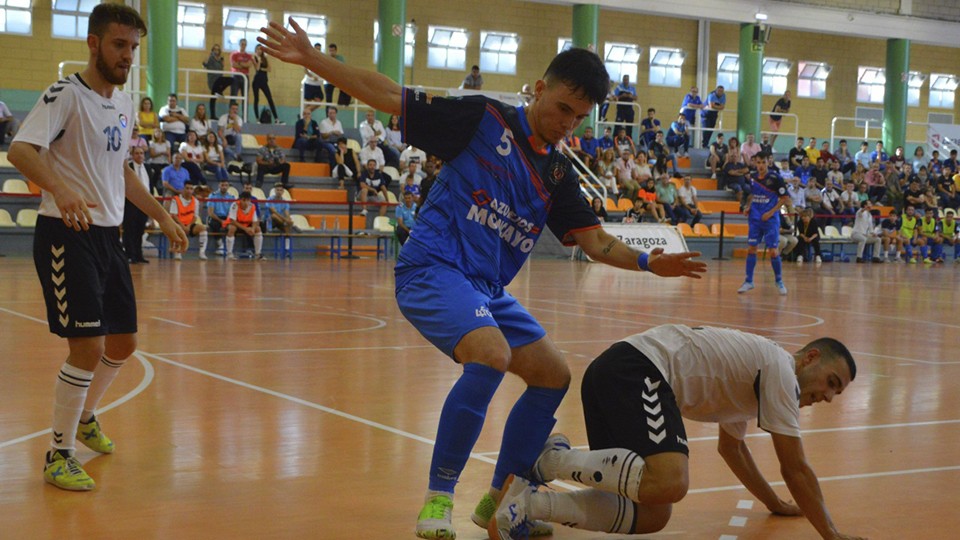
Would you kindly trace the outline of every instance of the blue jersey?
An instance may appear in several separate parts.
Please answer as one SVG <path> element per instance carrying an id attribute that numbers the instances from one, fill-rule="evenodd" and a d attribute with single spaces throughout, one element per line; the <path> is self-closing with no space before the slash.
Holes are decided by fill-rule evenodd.
<path id="1" fill-rule="evenodd" d="M 763 179 L 760 178 L 757 172 L 751 173 L 751 206 L 749 216 L 749 221 L 762 221 L 762 215 L 777 207 L 780 198 L 789 196 L 785 184 L 778 174 L 772 171 L 768 171 Z M 774 213 L 773 217 L 768 221 L 776 221 L 776 226 L 779 227 L 779 213 Z"/>
<path id="2" fill-rule="evenodd" d="M 452 267 L 466 276 L 500 286 L 509 284 L 525 262 L 545 225 L 565 244 L 573 245 L 572 233 L 601 227 L 580 189 L 578 176 L 569 160 L 553 147 L 547 147 L 543 153 L 534 150 L 529 140 L 532 134 L 522 107 L 512 107 L 481 96 L 442 98 L 405 87 L 402 98 L 402 133 L 405 142 L 439 157 L 445 162 L 417 218 L 417 226 L 399 254 L 395 270 L 398 290 L 423 268 L 439 265 Z"/>

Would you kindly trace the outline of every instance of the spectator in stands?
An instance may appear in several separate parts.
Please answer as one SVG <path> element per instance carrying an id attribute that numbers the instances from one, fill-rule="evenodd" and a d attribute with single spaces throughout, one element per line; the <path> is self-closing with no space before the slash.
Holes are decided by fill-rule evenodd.
<path id="1" fill-rule="evenodd" d="M 218 125 L 220 140 L 225 142 L 225 155 L 229 161 L 242 161 L 242 137 L 243 121 L 239 114 L 239 105 L 235 102 L 231 102 L 229 108 L 229 112 L 221 116 L 218 121 Z"/>
<path id="2" fill-rule="evenodd" d="M 638 223 L 642 223 L 644 214 L 648 212 L 648 206 L 653 204 L 638 198 L 633 204 L 633 206 L 625 215 L 622 222 L 627 224 Z"/>
<path id="3" fill-rule="evenodd" d="M 862 182 L 858 187 L 857 194 L 859 198 L 859 203 L 864 201 L 869 200 L 868 186 L 866 182 Z"/>
<path id="4" fill-rule="evenodd" d="M 798 243 L 798 239 L 795 233 L 794 218 L 790 213 L 781 214 L 778 248 L 782 259 L 787 260 L 793 260 L 789 258 Z"/>
<path id="5" fill-rule="evenodd" d="M 637 165 L 630 150 L 622 153 L 614 166 L 614 171 L 620 191 L 620 195 L 627 198 L 632 201 L 636 201 L 637 197 L 637 193 L 640 188 L 638 181 Z"/>
<path id="6" fill-rule="evenodd" d="M 366 168 L 358 175 L 357 182 L 357 200 L 363 203 L 373 200 L 381 204 L 379 214 L 382 216 L 386 215 L 387 207 L 384 203 L 388 202 L 388 187 L 392 179 L 389 175 L 383 172 L 375 159 L 370 159 L 366 161 Z M 365 203 L 360 215 L 368 215 Z"/>
<path id="7" fill-rule="evenodd" d="M 246 39 L 241 38 L 239 42 L 239 49 L 230 54 L 231 71 L 235 73 L 231 87 L 231 96 L 246 95 L 247 78 L 248 78 L 250 69 L 253 65 L 253 58 L 251 54 L 246 51 L 247 43 Z"/>
<path id="8" fill-rule="evenodd" d="M 666 216 L 675 227 L 680 220 L 677 208 L 683 208 L 679 201 L 676 187 L 667 175 L 663 175 L 656 183 L 655 191 L 657 204 L 662 206 Z M 673 175 L 679 178 L 679 174 Z"/>
<path id="9" fill-rule="evenodd" d="M 862 263 L 866 262 L 863 257 L 866 245 L 869 244 L 873 246 L 873 256 L 870 262 L 877 263 L 885 262 L 886 253 L 882 251 L 882 239 L 874 231 L 874 225 L 871 202 L 867 201 L 861 204 L 860 208 L 857 212 L 856 217 L 850 239 L 857 243 L 857 252 L 856 263 Z"/>
<path id="10" fill-rule="evenodd" d="M 850 181 L 852 181 L 858 190 L 860 184 L 864 183 L 867 170 L 862 163 L 857 162 L 855 171 L 850 175 Z"/>
<path id="11" fill-rule="evenodd" d="M 0 145 L 6 144 L 5 141 L 8 134 L 12 137 L 15 135 L 18 126 L 17 121 L 8 107 L 3 101 L 0 101 Z"/>
<path id="12" fill-rule="evenodd" d="M 814 214 L 824 214 L 823 199 L 820 187 L 816 180 L 811 177 L 808 182 L 805 189 L 805 197 L 806 207 L 814 212 Z"/>
<path id="13" fill-rule="evenodd" d="M 428 160 L 422 165 L 426 176 L 420 183 L 420 196 L 418 205 L 418 209 L 423 207 L 427 199 L 430 190 L 437 179 L 438 169 L 437 164 L 432 160 Z"/>
<path id="14" fill-rule="evenodd" d="M 928 264 L 932 262 L 943 263 L 943 238 L 939 230 L 939 223 L 936 217 L 937 208 L 928 206 L 924 209 L 924 216 L 921 220 L 919 226 L 919 239 L 918 244 L 921 248 L 921 254 L 923 258 L 923 262 Z"/>
<path id="15" fill-rule="evenodd" d="M 332 169 L 331 174 L 339 180 L 339 189 L 344 189 L 344 183 L 345 179 L 356 180 L 357 176 L 361 169 L 359 160 L 355 153 L 347 146 L 347 139 L 341 136 L 337 141 L 337 150 L 334 156 L 334 165 Z"/>
<path id="16" fill-rule="evenodd" d="M 147 215 L 131 202 L 125 199 L 122 227 L 122 242 L 129 264 L 148 263 L 143 254 L 143 236 L 148 219 Z M 150 175 L 144 163 L 144 150 L 141 146 L 131 150 L 132 159 L 129 165 L 140 182 L 149 193 L 151 187 Z"/>
<path id="17" fill-rule="evenodd" d="M 419 204 L 420 196 L 420 188 L 419 184 L 420 180 L 416 174 L 405 173 L 401 177 L 400 183 L 401 187 L 400 191 L 401 195 L 408 193 L 412 194 L 415 202 Z"/>
<path id="18" fill-rule="evenodd" d="M 957 196 L 957 186 L 953 179 L 953 170 L 948 161 L 943 164 L 943 173 L 937 184 L 937 193 L 941 208 L 958 208 L 960 205 L 960 197 Z"/>
<path id="19" fill-rule="evenodd" d="M 942 240 L 944 246 L 949 245 L 954 247 L 954 256 L 953 260 L 955 264 L 960 262 L 960 230 L 958 230 L 957 223 L 955 219 L 955 210 L 949 209 L 944 212 L 944 218 L 942 222 L 940 231 Z"/>
<path id="20" fill-rule="evenodd" d="M 266 144 L 258 150 L 257 161 L 257 170 L 256 187 L 261 187 L 263 183 L 263 179 L 266 174 L 281 174 L 281 183 L 288 189 L 293 186 L 289 183 L 289 177 L 291 168 L 290 164 L 286 161 L 286 155 L 283 149 L 279 148 L 276 143 L 276 135 L 271 133 L 267 135 Z"/>
<path id="21" fill-rule="evenodd" d="M 697 190 L 692 184 L 692 178 L 688 175 L 683 176 L 683 185 L 678 189 L 678 193 L 679 204 L 677 208 L 679 215 L 679 220 L 686 222 L 689 220 L 689 225 L 693 227 L 702 220 L 702 213 L 699 208 L 699 202 L 697 196 Z"/>
<path id="22" fill-rule="evenodd" d="M 259 221 L 259 216 L 256 206 L 252 204 L 250 191 L 245 191 L 240 194 L 239 200 L 232 204 L 228 217 L 229 219 L 226 244 L 227 258 L 231 260 L 237 259 L 234 253 L 235 236 L 238 231 L 253 239 L 256 260 L 263 260 L 262 250 L 263 238 Z"/>
<path id="23" fill-rule="evenodd" d="M 825 214 L 834 215 L 840 215 L 843 209 L 839 191 L 833 183 L 830 183 L 821 189 L 822 206 Z"/>
<path id="24" fill-rule="evenodd" d="M 338 46 L 334 43 L 330 43 L 328 46 L 328 54 L 339 62 L 345 63 L 344 57 L 338 53 Z M 334 92 L 336 88 L 332 83 L 325 83 L 324 86 L 326 101 L 329 103 L 333 103 Z M 352 97 L 341 89 L 340 92 L 339 97 L 336 103 L 342 106 L 349 106 L 352 100 Z"/>
<path id="25" fill-rule="evenodd" d="M 923 206 L 924 210 L 929 209 L 933 210 L 935 213 L 938 212 L 940 205 L 939 197 L 937 195 L 932 183 L 925 188 L 924 189 L 924 204 Z"/>
<path id="26" fill-rule="evenodd" d="M 741 154 L 735 137 L 731 137 L 721 180 L 723 189 L 734 192 L 737 200 L 743 208 L 747 198 L 748 177 L 750 170 L 749 166 L 744 161 Z"/>
<path id="27" fill-rule="evenodd" d="M 865 141 L 860 144 L 860 149 L 855 155 L 854 159 L 856 163 L 863 166 L 864 170 L 869 169 L 870 164 L 872 160 L 870 156 L 871 154 L 868 148 L 869 144 Z"/>
<path id="28" fill-rule="evenodd" d="M 672 149 L 674 154 L 684 156 L 688 155 L 690 138 L 686 117 L 681 112 L 675 121 L 671 123 L 666 139 L 667 145 Z"/>
<path id="29" fill-rule="evenodd" d="M 183 156 L 184 160 L 182 166 L 186 169 L 190 176 L 189 182 L 197 186 L 205 186 L 206 182 L 202 172 L 202 167 L 205 165 L 204 150 L 198 139 L 196 132 L 188 130 L 186 136 L 186 140 L 179 145 L 178 152 Z"/>
<path id="30" fill-rule="evenodd" d="M 855 215 L 860 206 L 860 201 L 853 181 L 844 182 L 844 189 L 840 195 L 840 209 L 839 213 L 843 215 Z"/>
<path id="31" fill-rule="evenodd" d="M 821 144 L 820 153 L 820 157 L 824 162 L 825 166 L 829 169 L 832 163 L 839 161 L 837 157 L 829 151 L 829 141 L 825 141 Z"/>
<path id="32" fill-rule="evenodd" d="M 232 85 L 233 78 L 224 74 L 224 61 L 220 44 L 214 44 L 207 59 L 201 65 L 207 70 L 214 73 L 207 73 L 207 80 L 210 93 L 214 96 L 209 99 L 210 116 L 216 118 L 216 105 L 218 97 L 223 97 L 223 91 Z"/>
<path id="33" fill-rule="evenodd" d="M 787 186 L 787 192 L 791 199 L 790 204 L 789 211 L 791 214 L 795 214 L 806 208 L 806 192 L 804 186 L 801 185 L 800 178 L 795 176 Z"/>
<path id="34" fill-rule="evenodd" d="M 807 145 L 805 149 L 804 148 L 806 154 L 809 159 L 811 164 L 815 164 L 817 160 L 820 156 L 820 151 L 817 146 L 817 142 L 815 137 L 810 137 Z"/>
<path id="35" fill-rule="evenodd" d="M 252 58 L 254 71 L 255 72 L 252 84 L 254 103 L 254 111 L 257 118 L 263 118 L 259 108 L 259 100 L 260 92 L 262 91 L 269 105 L 272 115 L 273 121 L 279 123 L 277 108 L 274 103 L 269 85 L 269 74 L 272 69 L 269 59 L 261 45 L 256 45 L 254 54 Z"/>
<path id="36" fill-rule="evenodd" d="M 760 147 L 762 152 L 770 157 L 771 162 L 775 161 L 773 153 L 773 148 L 770 142 L 770 136 L 766 133 L 762 133 L 761 136 Z"/>
<path id="37" fill-rule="evenodd" d="M 406 184 L 407 179 L 411 178 L 416 185 L 419 185 L 425 175 L 425 174 L 419 171 L 417 162 L 410 161 L 408 164 L 407 170 L 400 176 L 399 181 L 401 185 Z"/>
<path id="38" fill-rule="evenodd" d="M 226 226 L 229 215 L 230 207 L 237 198 L 229 191 L 230 185 L 228 180 L 221 180 L 219 184 L 219 191 L 213 193 L 207 202 L 208 218 L 208 228 L 211 233 L 222 233 L 226 231 Z M 218 245 L 218 249 L 222 246 Z"/>
<path id="39" fill-rule="evenodd" d="M 606 222 L 609 218 L 606 209 L 604 200 L 600 197 L 593 197 L 591 204 L 592 209 L 599 220 L 602 223 Z"/>
<path id="40" fill-rule="evenodd" d="M 702 147 L 707 147 L 712 137 L 713 129 L 716 125 L 719 112 L 725 109 L 726 97 L 723 85 L 718 87 L 708 95 L 706 103 L 701 112 L 701 119 L 703 130 L 702 143 Z"/>
<path id="41" fill-rule="evenodd" d="M 169 211 L 175 221 L 189 237 L 197 236 L 199 240 L 199 259 L 207 260 L 206 250 L 208 237 L 206 226 L 197 220 L 200 204 L 199 200 L 194 195 L 194 185 L 186 184 L 183 189 L 182 193 L 173 197 L 169 205 Z M 174 253 L 174 260 L 181 260 L 183 256 L 179 253 Z"/>
<path id="42" fill-rule="evenodd" d="M 841 139 L 838 147 L 835 151 L 834 154 L 840 165 L 840 170 L 845 176 L 851 174 L 856 168 L 856 161 L 849 150 L 846 139 Z"/>
<path id="43" fill-rule="evenodd" d="M 170 143 L 172 148 L 178 148 L 180 144 L 186 139 L 186 132 L 190 119 L 187 115 L 186 110 L 178 106 L 177 97 L 174 93 L 168 96 L 168 103 L 158 112 L 161 122 L 161 128 L 165 137 Z"/>
<path id="44" fill-rule="evenodd" d="M 326 117 L 321 120 L 319 124 L 320 140 L 321 147 L 328 153 L 331 170 L 336 166 L 336 157 L 337 151 L 336 142 L 344 133 L 341 121 L 337 119 L 338 109 L 333 106 L 328 106 L 326 110 Z"/>
<path id="45" fill-rule="evenodd" d="M 377 137 L 373 136 L 367 140 L 367 144 L 361 149 L 359 157 L 361 163 L 366 163 L 371 160 L 375 161 L 377 164 L 377 169 L 382 170 L 385 165 L 385 157 L 381 146 Z"/>
<path id="46" fill-rule="evenodd" d="M 635 119 L 635 113 L 633 105 L 637 98 L 636 87 L 630 83 L 630 79 L 629 75 L 623 75 L 621 83 L 615 88 L 614 92 L 617 102 L 615 122 L 629 124 L 625 126 L 626 135 L 632 140 L 633 126 L 631 125 Z M 636 153 L 635 148 L 631 152 Z"/>
<path id="47" fill-rule="evenodd" d="M 796 167 L 793 172 L 796 177 L 800 178 L 801 184 L 806 185 L 811 177 L 813 177 L 813 167 L 810 162 L 809 157 L 803 156 L 800 162 L 800 166 Z"/>
<path id="48" fill-rule="evenodd" d="M 304 108 L 312 111 L 319 106 L 309 102 L 320 102 L 325 101 L 324 87 L 325 88 L 324 80 L 317 74 L 304 67 L 304 76 L 302 80 L 302 85 L 303 99 L 306 103 Z M 322 52 L 322 44 L 319 42 L 315 42 L 314 47 L 318 52 Z M 331 98 L 326 99 L 327 103 L 333 103 L 331 91 Z"/>
<path id="49" fill-rule="evenodd" d="M 424 151 L 410 145 L 408 145 L 401 154 L 400 159 L 400 168 L 404 169 L 408 167 L 410 163 L 416 163 L 418 172 L 423 172 L 423 166 L 427 161 L 427 157 Z"/>
<path id="50" fill-rule="evenodd" d="M 215 174 L 217 181 L 229 181 L 229 176 L 225 164 L 223 148 L 220 144 L 215 132 L 209 131 L 203 140 L 204 154 L 204 169 Z"/>
<path id="51" fill-rule="evenodd" d="M 299 161 L 305 162 L 305 150 L 311 150 L 314 152 L 314 161 L 319 163 L 321 160 L 321 151 L 323 148 L 320 143 L 320 131 L 318 123 L 312 119 L 312 115 L 311 111 L 304 109 L 302 116 L 296 123 L 295 128 L 295 139 L 293 143 L 293 148 L 299 151 Z"/>
<path id="52" fill-rule="evenodd" d="M 211 120 L 207 118 L 205 104 L 199 103 L 195 108 L 195 115 L 191 118 L 188 129 L 195 132 L 199 140 L 204 140 L 208 132 L 212 131 L 213 125 Z"/>
<path id="53" fill-rule="evenodd" d="M 472 90 L 482 90 L 483 82 L 483 78 L 480 72 L 479 66 L 473 65 L 470 73 L 466 75 L 461 85 L 461 89 Z"/>
<path id="54" fill-rule="evenodd" d="M 891 247 L 894 247 L 894 254 L 892 258 L 892 262 L 899 262 L 901 259 L 901 252 L 903 249 L 903 242 L 899 233 L 901 224 L 900 223 L 899 216 L 896 209 L 891 209 L 887 218 L 882 220 L 880 228 L 883 247 L 883 255 L 887 255 Z"/>
<path id="55" fill-rule="evenodd" d="M 717 135 L 717 141 L 711 144 L 709 147 L 710 154 L 708 156 L 706 164 L 711 171 L 711 179 L 717 179 L 717 174 L 719 170 L 722 174 L 722 168 L 726 161 L 726 157 L 728 152 L 728 147 L 724 140 L 724 136 L 722 132 Z"/>
<path id="56" fill-rule="evenodd" d="M 928 184 L 929 180 L 928 170 L 926 166 L 922 166 L 919 170 L 917 174 L 919 181 L 921 187 L 925 187 Z"/>
<path id="57" fill-rule="evenodd" d="M 697 86 L 692 86 L 690 90 L 684 97 L 682 101 L 679 113 L 685 117 L 687 125 L 693 127 L 696 122 L 696 118 L 697 110 L 703 109 L 703 105 Z"/>
<path id="58" fill-rule="evenodd" d="M 826 179 L 828 185 L 832 185 L 839 189 L 842 187 L 844 180 L 844 175 L 840 167 L 840 162 L 837 160 L 833 160 L 830 165 L 830 169 L 827 174 Z"/>
<path id="59" fill-rule="evenodd" d="M 652 213 L 656 218 L 658 223 L 663 223 L 667 221 L 665 209 L 663 204 L 657 202 L 656 183 L 654 178 L 648 178 L 643 184 L 638 193 L 638 198 L 643 200 L 647 203 L 645 206 L 648 212 Z"/>
<path id="60" fill-rule="evenodd" d="M 880 203 L 886 194 L 886 180 L 883 174 L 880 170 L 881 165 L 879 161 L 874 161 L 865 175 L 864 180 L 868 187 L 868 192 L 871 202 Z"/>
<path id="61" fill-rule="evenodd" d="M 599 139 L 595 138 L 591 127 L 586 127 L 583 132 L 583 136 L 580 140 L 580 152 L 578 155 L 580 158 L 588 168 L 592 169 L 594 164 L 599 157 L 598 153 L 599 149 Z"/>
<path id="62" fill-rule="evenodd" d="M 622 156 L 625 152 L 629 152 L 633 155 L 637 155 L 636 147 L 631 137 L 628 136 L 626 128 L 620 127 L 617 132 L 617 135 L 614 141 L 618 156 Z"/>
<path id="63" fill-rule="evenodd" d="M 802 263 L 808 254 L 810 248 L 812 247 L 814 254 L 814 260 L 817 264 L 822 262 L 819 230 L 817 222 L 814 218 L 814 211 L 810 209 L 804 209 L 800 215 L 800 221 L 797 226 L 798 243 L 797 248 L 798 253 L 797 262 Z"/>
<path id="64" fill-rule="evenodd" d="M 741 145 L 740 152 L 745 163 L 752 163 L 753 157 L 762 151 L 761 147 L 755 140 L 755 135 L 752 133 L 748 133 L 746 141 Z"/>
<path id="65" fill-rule="evenodd" d="M 405 244 L 411 231 L 415 224 L 417 206 L 414 200 L 413 194 L 409 192 L 404 192 L 402 196 L 402 203 L 396 207 L 395 211 L 396 225 L 395 229 L 397 238 L 401 245 Z"/>
<path id="66" fill-rule="evenodd" d="M 889 159 L 889 163 L 898 169 L 902 169 L 902 165 L 905 161 L 904 150 L 902 146 L 896 146 L 894 153 Z"/>
<path id="67" fill-rule="evenodd" d="M 657 132 L 661 130 L 661 122 L 656 117 L 656 112 L 654 108 L 647 108 L 647 117 L 641 120 L 641 125 L 640 142 L 645 148 L 649 150 L 651 144 L 654 142 Z"/>
<path id="68" fill-rule="evenodd" d="M 795 169 L 801 165 L 802 158 L 807 155 L 804 146 L 804 137 L 798 137 L 793 148 L 791 148 L 788 154 L 789 162 L 791 169 Z"/>
<path id="69" fill-rule="evenodd" d="M 678 174 L 678 163 L 676 155 L 669 151 L 664 141 L 664 135 L 662 131 L 657 131 L 654 139 L 648 146 L 650 156 L 655 158 L 656 162 L 664 166 L 669 161 L 672 167 L 672 174 Z"/>
<path id="70" fill-rule="evenodd" d="M 777 172 L 778 174 L 784 182 L 789 184 L 789 181 L 793 179 L 794 175 L 792 170 L 789 166 L 788 158 L 783 158 L 780 163 L 779 167 L 777 167 Z"/>
<path id="71" fill-rule="evenodd" d="M 881 141 L 877 141 L 875 146 L 875 150 L 870 153 L 869 159 L 871 163 L 878 163 L 882 170 L 885 166 L 886 162 L 888 162 L 889 158 L 888 154 L 884 151 L 883 142 Z"/>
<path id="72" fill-rule="evenodd" d="M 609 194 L 617 193 L 617 186 L 615 166 L 617 161 L 614 148 L 608 148 L 603 150 L 599 159 L 594 166 L 594 173 L 606 188 Z"/>
<path id="73" fill-rule="evenodd" d="M 151 142 L 156 130 L 160 128 L 160 120 L 158 115 L 154 108 L 153 100 L 149 97 L 144 96 L 140 102 L 140 106 L 137 117 L 137 125 L 140 130 L 141 136 Z M 0 141 L 4 135 L 0 129 Z"/>
<path id="74" fill-rule="evenodd" d="M 399 152 L 382 143 L 386 135 L 386 131 L 380 120 L 375 119 L 375 114 L 373 110 L 367 110 L 365 121 L 361 123 L 359 129 L 361 137 L 361 144 L 364 149 L 368 146 L 370 138 L 376 138 L 384 160 L 387 164 L 395 167 L 399 165 Z M 384 165 L 381 163 L 380 168 Z"/>
<path id="75" fill-rule="evenodd" d="M 960 160 L 958 160 L 958 150 L 954 149 L 950 151 L 948 159 L 944 160 L 944 166 L 949 166 L 952 172 L 957 172 L 960 168 Z"/>
<path id="76" fill-rule="evenodd" d="M 612 135 L 612 128 L 609 126 L 605 126 L 603 137 L 600 138 L 598 143 L 600 151 L 604 151 L 607 149 L 612 148 L 616 151 L 617 150 Z"/>
<path id="77" fill-rule="evenodd" d="M 398 156 L 398 165 L 401 159 L 400 157 L 408 145 L 402 141 L 402 134 L 400 126 L 400 119 L 399 115 L 393 114 L 389 118 L 385 133 L 384 145 L 396 152 Z"/>
<path id="78" fill-rule="evenodd" d="M 149 143 L 147 139 L 143 137 L 140 133 L 139 127 L 135 124 L 133 128 L 129 145 L 130 156 L 132 159 L 133 150 L 137 148 L 146 151 L 149 147 Z"/>
<path id="79" fill-rule="evenodd" d="M 276 230 L 288 235 L 293 232 L 293 221 L 290 215 L 290 203 L 284 199 L 285 189 L 281 182 L 276 182 L 270 196 L 265 203 L 266 211 L 269 213 L 267 221 L 269 226 L 267 230 Z"/>
<path id="80" fill-rule="evenodd" d="M 791 106 L 791 92 L 787 89 L 782 96 L 775 102 L 771 112 L 774 113 L 769 116 L 769 129 L 774 132 L 770 142 L 771 147 L 774 145 L 777 137 L 776 133 L 780 131 L 782 119 L 782 114 L 774 114 L 777 113 L 789 113 Z"/>
<path id="81" fill-rule="evenodd" d="M 523 102 L 524 106 L 529 106 L 533 101 L 535 97 L 532 89 L 530 85 L 526 83 L 522 85 L 520 92 L 519 91 L 518 95 Z"/>
<path id="82" fill-rule="evenodd" d="M 826 165 L 825 161 L 821 155 L 816 161 L 813 169 L 811 175 L 821 187 L 825 187 L 827 183 L 827 179 L 829 171 Z"/>
<path id="83" fill-rule="evenodd" d="M 151 186 L 155 189 L 157 193 L 163 193 L 164 189 L 161 177 L 164 168 L 171 164 L 171 145 L 165 138 L 161 129 L 155 129 L 153 138 L 149 145 L 148 150 L 149 156 L 146 162 L 146 167 L 150 174 L 151 182 Z"/>

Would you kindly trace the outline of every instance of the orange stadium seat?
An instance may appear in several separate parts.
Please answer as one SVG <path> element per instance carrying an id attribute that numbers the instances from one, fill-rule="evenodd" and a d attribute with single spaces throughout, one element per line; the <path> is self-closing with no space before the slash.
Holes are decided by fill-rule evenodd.
<path id="1" fill-rule="evenodd" d="M 291 168 L 290 176 L 298 177 L 329 177 L 331 174 L 329 163 L 296 162 L 290 162 Z"/>
<path id="2" fill-rule="evenodd" d="M 729 214 L 731 213 L 738 214 L 740 213 L 740 206 L 737 201 L 727 200 L 722 201 L 700 201 L 700 207 L 704 213 L 710 212 L 712 213 L 724 211 Z"/>
<path id="3" fill-rule="evenodd" d="M 702 223 L 697 223 L 693 229 L 695 235 L 699 237 L 703 237 L 708 238 L 717 236 L 704 224 Z"/>
<path id="4" fill-rule="evenodd" d="M 617 204 L 612 198 L 608 197 L 606 198 L 605 209 L 608 211 L 619 211 Z"/>
<path id="5" fill-rule="evenodd" d="M 293 199 L 300 202 L 327 203 L 347 203 L 347 194 L 346 190 L 322 189 L 290 188 L 290 194 Z"/>
<path id="6" fill-rule="evenodd" d="M 686 223 L 682 222 L 678 224 L 678 229 L 684 237 L 692 237 L 696 236 L 692 228 Z"/>
<path id="7" fill-rule="evenodd" d="M 633 207 L 633 202 L 627 198 L 623 197 L 618 201 L 617 208 L 620 211 L 630 211 Z"/>
<path id="8" fill-rule="evenodd" d="M 691 184 L 698 190 L 718 190 L 718 185 L 717 180 L 708 178 L 692 178 Z"/>
<path id="9" fill-rule="evenodd" d="M 713 236 L 720 236 L 720 223 L 715 223 L 711 225 L 711 232 Z M 734 236 L 729 229 L 729 226 L 724 227 L 723 236 L 726 238 L 731 238 Z"/>

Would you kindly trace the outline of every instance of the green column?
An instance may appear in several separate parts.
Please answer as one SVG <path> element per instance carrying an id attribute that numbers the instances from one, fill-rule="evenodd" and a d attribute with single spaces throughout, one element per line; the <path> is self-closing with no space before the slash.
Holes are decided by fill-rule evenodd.
<path id="1" fill-rule="evenodd" d="M 147 37 L 147 95 L 151 97 L 155 104 L 155 110 L 166 103 L 168 94 L 177 92 L 178 49 L 177 44 L 177 2 L 165 0 L 154 0 L 147 3 L 147 24 L 149 31 Z"/>
<path id="2" fill-rule="evenodd" d="M 907 121 L 907 106 L 910 52 L 910 41 L 905 39 L 888 39 L 886 51 L 886 77 L 884 99 L 884 113 L 882 127 L 882 139 L 888 152 L 892 154 L 893 149 L 905 144 Z"/>
<path id="3" fill-rule="evenodd" d="M 401 85 L 404 83 L 404 53 L 405 17 L 406 0 L 379 0 L 379 8 L 378 17 L 380 30 L 379 35 L 379 55 L 377 68 L 379 73 L 386 75 Z M 385 125 L 389 119 L 389 115 L 378 112 L 378 116 Z"/>
<path id="4" fill-rule="evenodd" d="M 599 54 L 598 48 L 599 5 L 593 4 L 578 4 L 573 6 L 573 18 L 572 33 L 573 47 L 591 49 Z M 595 109 L 577 130 L 578 136 L 582 134 L 584 128 L 588 126 L 595 127 L 597 111 Z M 603 133 L 595 133 L 595 136 L 600 137 Z"/>
<path id="5" fill-rule="evenodd" d="M 738 92 L 736 103 L 737 113 L 737 137 L 743 143 L 748 133 L 754 133 L 757 139 L 760 140 L 760 122 L 762 79 L 763 45 L 762 40 L 754 43 L 754 33 L 756 25 L 752 23 L 743 23 L 740 28 L 740 34 Z"/>

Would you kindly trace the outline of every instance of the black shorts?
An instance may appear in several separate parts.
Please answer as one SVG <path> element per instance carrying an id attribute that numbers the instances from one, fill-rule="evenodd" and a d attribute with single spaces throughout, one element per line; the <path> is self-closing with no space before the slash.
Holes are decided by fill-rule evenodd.
<path id="1" fill-rule="evenodd" d="M 323 86 L 319 85 L 310 85 L 307 84 L 303 85 L 304 99 L 306 101 L 323 101 L 325 96 L 324 95 L 324 90 Z"/>
<path id="2" fill-rule="evenodd" d="M 137 333 L 137 317 L 135 295 L 126 255 L 121 244 L 118 227 L 103 227 L 91 226 L 88 231 L 76 231 L 66 226 L 61 219 L 38 215 L 34 240 L 34 261 L 43 292 L 50 331 L 62 337 L 86 337 L 115 334 Z"/>
<path id="3" fill-rule="evenodd" d="M 591 449 L 627 448 L 642 457 L 667 452 L 678 452 L 688 455 L 687 438 L 680 411 L 672 389 L 652 361 L 629 343 L 619 342 L 614 344 L 589 365 L 582 380 L 581 394 L 588 440 Z"/>

